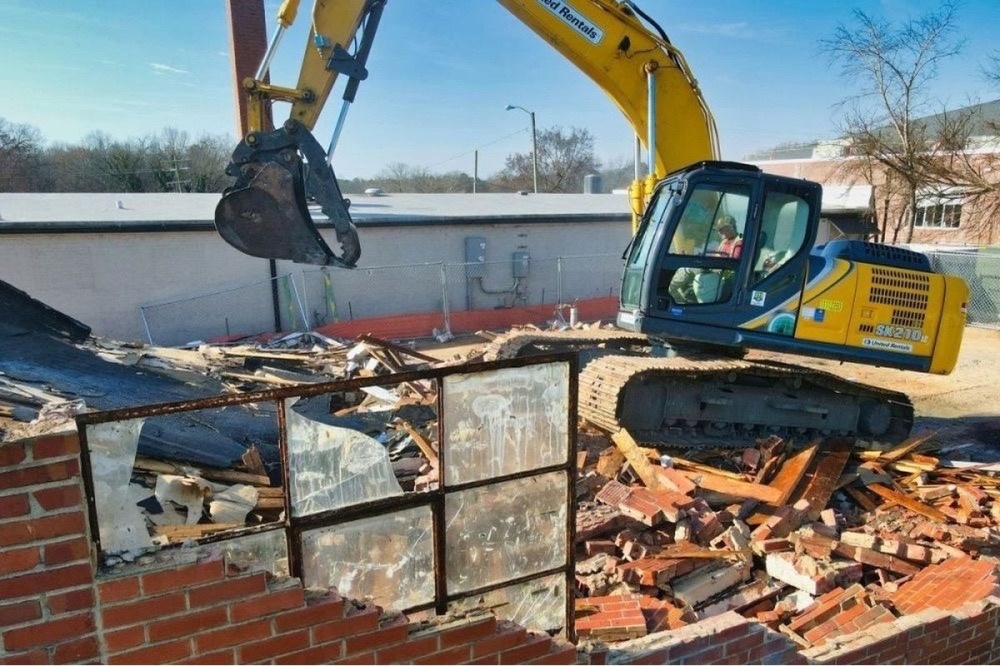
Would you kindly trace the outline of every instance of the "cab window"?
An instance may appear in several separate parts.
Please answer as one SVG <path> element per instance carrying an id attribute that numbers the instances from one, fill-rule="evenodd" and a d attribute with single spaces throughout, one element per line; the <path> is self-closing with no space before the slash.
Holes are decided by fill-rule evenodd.
<path id="1" fill-rule="evenodd" d="M 751 192 L 749 185 L 700 184 L 692 189 L 685 203 L 667 248 L 669 258 L 660 274 L 657 292 L 661 298 L 667 296 L 672 304 L 683 305 L 717 303 L 729 300 L 733 290 L 733 278 L 742 250 L 743 238 L 749 207 Z M 707 265 L 705 259 L 710 257 L 716 260 Z"/>

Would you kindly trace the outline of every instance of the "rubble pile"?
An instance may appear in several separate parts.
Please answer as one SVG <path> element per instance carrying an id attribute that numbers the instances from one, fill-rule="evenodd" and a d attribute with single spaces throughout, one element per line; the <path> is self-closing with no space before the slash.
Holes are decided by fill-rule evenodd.
<path id="1" fill-rule="evenodd" d="M 712 449 L 678 452 L 642 447 L 623 430 L 609 438 L 596 431 L 584 431 L 579 440 L 587 455 L 579 469 L 578 498 L 576 628 L 581 639 L 612 643 L 686 625 L 730 610 L 763 623 L 805 647 L 818 646 L 840 636 L 932 606 L 948 610 L 1000 591 L 1000 502 L 1000 465 L 979 464 L 942 457 L 959 451 L 941 449 L 933 432 L 916 436 L 889 450 L 878 450 L 876 443 L 831 437 L 797 445 L 772 436 L 741 449 Z"/>

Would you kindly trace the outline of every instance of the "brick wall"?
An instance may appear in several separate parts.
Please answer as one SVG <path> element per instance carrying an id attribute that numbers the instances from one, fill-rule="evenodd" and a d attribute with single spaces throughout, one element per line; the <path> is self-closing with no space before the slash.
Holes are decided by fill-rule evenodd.
<path id="1" fill-rule="evenodd" d="M 71 434 L 0 444 L 0 664 L 47 663 L 337 663 L 574 663 L 576 647 L 482 613 L 414 622 L 399 614 L 383 613 L 374 606 L 340 598 L 335 592 L 304 590 L 298 580 L 227 568 L 219 557 L 196 560 L 194 554 L 173 550 L 127 566 L 110 576 L 96 576 L 92 561 L 76 434 Z"/>
<path id="2" fill-rule="evenodd" d="M 484 613 L 419 622 L 323 591 L 304 590 L 298 580 L 227 568 L 219 558 L 196 559 L 191 552 L 169 551 L 106 576 L 95 577 L 80 472 L 78 439 L 71 434 L 0 444 L 0 664 L 101 662 L 120 663 L 504 663 L 1000 663 L 1000 598 L 992 597 L 951 610 L 928 608 L 801 652 L 787 637 L 731 612 L 669 632 L 662 632 L 607 648 L 588 646 L 580 650 Z"/>

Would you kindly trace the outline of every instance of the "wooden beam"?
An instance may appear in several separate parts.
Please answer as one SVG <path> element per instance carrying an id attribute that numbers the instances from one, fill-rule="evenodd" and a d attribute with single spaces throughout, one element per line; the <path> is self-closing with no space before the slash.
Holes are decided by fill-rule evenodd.
<path id="1" fill-rule="evenodd" d="M 682 474 L 700 488 L 744 499 L 752 499 L 771 504 L 777 503 L 780 498 L 780 491 L 767 485 L 737 480 L 708 472 L 679 469 Z"/>
<path id="2" fill-rule="evenodd" d="M 798 485 L 819 449 L 819 443 L 815 442 L 789 457 L 778 471 L 768 486 L 778 491 L 778 499 L 770 503 L 782 505 L 787 503 L 795 489 Z"/>
<path id="3" fill-rule="evenodd" d="M 669 490 L 660 481 L 647 457 L 645 452 L 626 430 L 623 428 L 612 435 L 612 440 L 647 488 L 656 491 Z"/>
<path id="4" fill-rule="evenodd" d="M 892 490 L 887 487 L 880 484 L 869 484 L 867 488 L 884 499 L 893 502 L 902 506 L 931 520 L 942 522 L 953 522 L 946 514 L 907 495 Z"/>

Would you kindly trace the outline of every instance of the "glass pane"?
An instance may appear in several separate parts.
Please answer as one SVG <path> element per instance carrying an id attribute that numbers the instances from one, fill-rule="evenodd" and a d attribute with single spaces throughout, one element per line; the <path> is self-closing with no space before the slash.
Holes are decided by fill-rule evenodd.
<path id="1" fill-rule="evenodd" d="M 455 594 L 564 565 L 567 559 L 567 473 L 559 471 L 450 494 L 446 497 L 446 543 L 447 581 L 449 594 Z"/>
<path id="2" fill-rule="evenodd" d="M 564 463 L 568 457 L 569 365 L 564 363 L 551 363 L 524 367 L 450 376 L 443 380 L 444 430 L 446 468 L 444 472 L 446 483 L 453 485 Z"/>
<path id="3" fill-rule="evenodd" d="M 434 601 L 434 573 L 432 516 L 430 508 L 425 506 L 304 532 L 302 538 L 304 583 L 305 587 L 336 588 L 343 597 L 364 600 L 370 599 L 383 608 L 399 610 Z"/>
<path id="4" fill-rule="evenodd" d="M 134 554 L 153 547 L 142 509 L 135 503 L 143 499 L 134 490 L 142 490 L 137 486 L 132 488 L 130 481 L 138 447 L 140 432 L 144 423 L 143 419 L 128 420 L 87 426 L 86 431 L 102 551 L 105 555 L 120 554 Z"/>
<path id="5" fill-rule="evenodd" d="M 553 635 L 565 635 L 566 623 L 566 593 L 565 576 L 560 573 L 492 591 L 485 594 L 459 600 L 449 605 L 449 612 L 483 607 L 491 609 L 498 617 L 515 622 L 531 630 L 545 631 Z"/>
<path id="6" fill-rule="evenodd" d="M 197 547 L 198 552 L 207 554 L 221 552 L 227 566 L 232 566 L 241 571 L 267 571 L 276 576 L 289 576 L 287 545 L 284 529 L 275 529 L 264 532 L 228 539 L 216 543 L 206 544 Z"/>
<path id="7" fill-rule="evenodd" d="M 373 500 L 403 494 L 402 488 L 396 479 L 385 445 L 362 431 L 334 424 L 339 422 L 330 412 L 331 399 L 328 395 L 286 402 L 286 420 L 288 433 L 289 481 L 293 516 L 302 516 Z M 360 414 L 355 414 L 355 422 L 361 422 Z"/>

